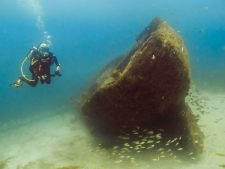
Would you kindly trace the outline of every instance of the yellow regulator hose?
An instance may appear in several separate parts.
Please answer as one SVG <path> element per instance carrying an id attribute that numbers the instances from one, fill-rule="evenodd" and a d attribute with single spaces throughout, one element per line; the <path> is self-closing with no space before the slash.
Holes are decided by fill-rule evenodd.
<path id="1" fill-rule="evenodd" d="M 28 81 L 32 82 L 36 80 L 29 79 L 26 75 L 25 75 L 23 71 L 24 63 L 27 61 L 28 57 L 25 57 L 25 58 L 21 64 L 20 70 L 21 72 L 22 77 Z"/>

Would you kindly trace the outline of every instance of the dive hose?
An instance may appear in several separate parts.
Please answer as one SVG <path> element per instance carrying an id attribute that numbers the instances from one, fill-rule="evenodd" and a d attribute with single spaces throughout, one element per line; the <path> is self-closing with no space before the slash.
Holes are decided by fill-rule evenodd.
<path id="1" fill-rule="evenodd" d="M 27 61 L 28 57 L 25 57 L 25 58 L 21 64 L 20 70 L 21 72 L 22 77 L 28 81 L 32 82 L 36 80 L 29 79 L 26 75 L 25 75 L 23 71 L 24 63 Z"/>

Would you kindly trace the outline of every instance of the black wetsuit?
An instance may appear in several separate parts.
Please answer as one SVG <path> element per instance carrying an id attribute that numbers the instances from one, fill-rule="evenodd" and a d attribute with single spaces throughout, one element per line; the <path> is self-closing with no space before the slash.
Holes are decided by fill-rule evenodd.
<path id="1" fill-rule="evenodd" d="M 31 81 L 24 79 L 29 85 L 33 86 L 33 87 L 37 85 L 38 80 L 40 80 L 41 83 L 45 83 L 50 84 L 51 82 L 51 71 L 50 67 L 53 63 L 54 64 L 57 66 L 59 66 L 59 64 L 57 58 L 52 54 L 54 53 L 49 52 L 45 53 L 44 57 L 38 50 L 34 49 L 32 49 L 31 53 L 29 58 L 31 63 L 29 69 L 32 74 L 32 79 Z"/>

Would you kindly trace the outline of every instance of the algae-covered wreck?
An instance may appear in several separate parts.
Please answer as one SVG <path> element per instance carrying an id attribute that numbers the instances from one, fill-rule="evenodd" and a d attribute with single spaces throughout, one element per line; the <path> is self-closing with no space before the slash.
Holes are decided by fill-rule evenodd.
<path id="1" fill-rule="evenodd" d="M 191 83 L 189 60 L 187 50 L 183 41 L 176 31 L 172 28 L 164 21 L 159 18 L 155 18 L 145 29 L 138 38 L 136 44 L 127 56 L 121 58 L 106 68 L 96 80 L 90 89 L 87 96 L 83 101 L 82 108 L 82 112 L 88 125 L 95 134 L 99 134 L 104 137 L 108 137 L 113 141 L 117 140 L 118 136 L 124 135 L 132 137 L 132 141 L 136 137 L 133 133 L 136 129 L 155 132 L 161 130 L 163 136 L 162 143 L 167 144 L 169 139 L 180 138 L 179 144 L 186 150 L 191 150 L 192 152 L 199 153 L 203 151 L 203 143 L 202 139 L 203 135 L 198 126 L 195 118 L 189 106 L 185 101 Z M 145 132 L 140 133 L 145 134 Z"/>

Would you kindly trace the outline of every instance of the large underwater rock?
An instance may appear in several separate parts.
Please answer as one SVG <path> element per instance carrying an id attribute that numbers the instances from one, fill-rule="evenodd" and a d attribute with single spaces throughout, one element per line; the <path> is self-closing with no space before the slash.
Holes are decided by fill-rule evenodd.
<path id="1" fill-rule="evenodd" d="M 180 36 L 164 21 L 159 18 L 155 18 L 144 30 L 137 39 L 137 42 L 129 54 L 116 60 L 107 66 L 98 77 L 88 92 L 86 97 L 82 100 L 82 111 L 88 125 L 95 134 L 99 134 L 106 137 L 115 138 L 123 133 L 129 134 L 133 132 L 136 128 L 154 131 L 160 130 L 164 132 L 164 137 L 168 139 L 171 138 L 182 138 L 181 144 L 183 144 L 183 147 L 190 148 L 197 153 L 201 152 L 203 148 L 202 139 L 202 134 L 197 124 L 197 122 L 191 110 L 185 101 L 190 85 L 190 67 L 186 48 Z"/>

